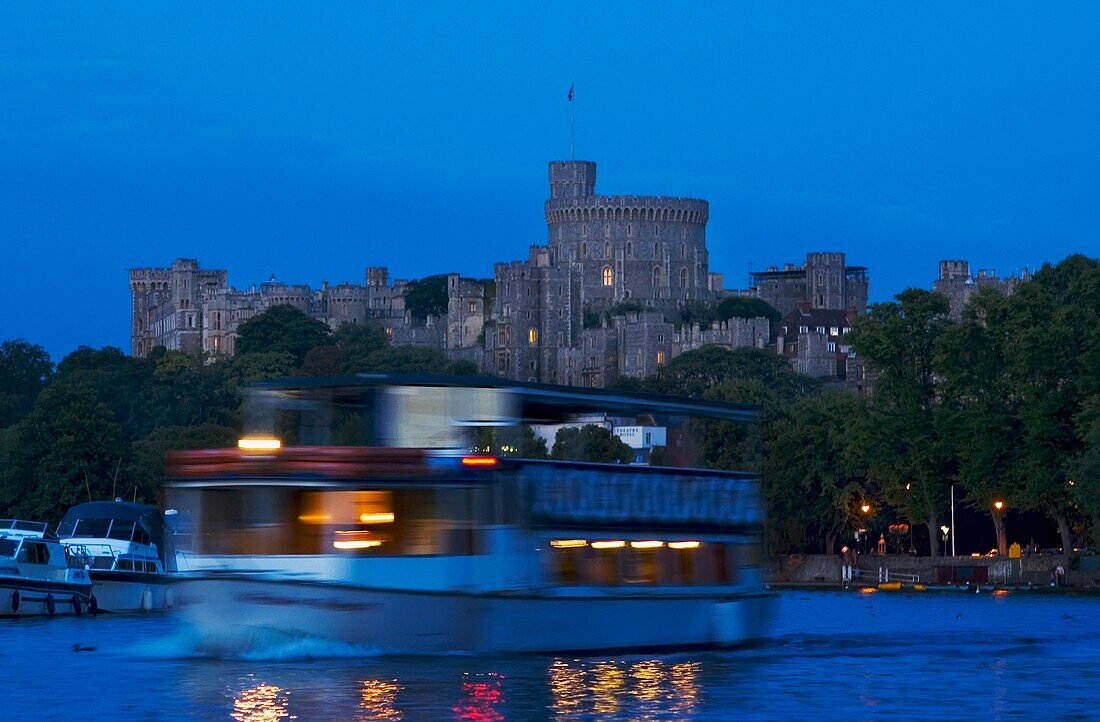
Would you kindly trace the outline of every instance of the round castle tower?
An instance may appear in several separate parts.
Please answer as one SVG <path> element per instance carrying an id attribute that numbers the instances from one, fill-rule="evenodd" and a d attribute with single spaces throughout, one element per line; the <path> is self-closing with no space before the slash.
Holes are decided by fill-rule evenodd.
<path id="1" fill-rule="evenodd" d="M 570 264 L 580 277 L 581 305 L 596 310 L 626 301 L 657 307 L 710 298 L 708 279 L 708 256 L 705 243 L 705 228 L 708 217 L 708 202 L 700 199 L 647 196 L 604 196 L 595 194 L 596 164 L 588 161 L 556 161 L 549 164 L 551 196 L 544 204 L 551 264 Z"/>

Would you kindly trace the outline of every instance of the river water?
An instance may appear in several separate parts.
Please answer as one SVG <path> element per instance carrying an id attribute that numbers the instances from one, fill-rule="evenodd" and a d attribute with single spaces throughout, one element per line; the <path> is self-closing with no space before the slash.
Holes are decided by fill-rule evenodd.
<path id="1" fill-rule="evenodd" d="M 571 657 L 377 657 L 364 650 L 313 641 L 257 638 L 236 653 L 214 657 L 195 645 L 172 615 L 110 616 L 0 621 L 0 714 L 4 719 L 233 720 L 691 720 L 837 718 L 860 720 L 930 718 L 949 719 L 1100 718 L 1100 598 L 1035 592 L 1003 593 L 790 592 L 779 595 L 773 640 L 753 649 L 654 655 Z M 74 653 L 73 643 L 96 649 Z"/>

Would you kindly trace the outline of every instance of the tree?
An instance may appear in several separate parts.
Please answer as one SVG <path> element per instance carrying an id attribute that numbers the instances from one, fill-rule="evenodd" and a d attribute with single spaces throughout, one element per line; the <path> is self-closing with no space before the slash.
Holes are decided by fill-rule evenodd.
<path id="1" fill-rule="evenodd" d="M 872 411 L 876 462 L 870 471 L 879 484 L 883 500 L 902 512 L 912 523 L 926 523 L 932 556 L 938 556 L 939 518 L 947 504 L 947 488 L 954 471 L 950 446 L 939 433 L 941 425 L 936 423 L 940 408 L 934 365 L 936 343 L 950 326 L 948 300 L 941 295 L 918 289 L 909 289 L 895 296 L 896 301 L 873 305 L 867 314 L 858 318 L 851 336 L 852 346 L 878 370 Z"/>
<path id="2" fill-rule="evenodd" d="M 319 377 L 336 376 L 342 373 L 346 362 L 346 353 L 336 344 L 327 344 L 311 348 L 305 356 L 301 367 L 298 371 L 298 376 Z"/>
<path id="3" fill-rule="evenodd" d="M 739 379 L 755 379 L 774 391 L 779 397 L 790 398 L 816 389 L 820 386 L 815 380 L 795 372 L 784 357 L 761 349 L 745 348 L 727 350 L 717 346 L 706 346 L 700 349 L 681 354 L 660 369 L 656 375 L 646 380 L 646 386 L 651 391 L 695 397 L 702 397 L 706 391 L 730 380 Z"/>
<path id="4" fill-rule="evenodd" d="M 64 509 L 83 501 L 111 498 L 111 494 L 126 483 L 124 473 L 128 466 L 128 449 L 121 436 L 121 431 L 106 406 L 98 401 L 90 389 L 70 384 L 52 386 L 41 394 L 32 411 L 17 427 L 18 441 L 11 458 L 12 473 L 0 493 L 0 503 L 5 513 L 55 523 Z"/>
<path id="5" fill-rule="evenodd" d="M 376 352 L 365 359 L 362 366 L 355 371 L 400 374 L 437 374 L 446 372 L 448 361 L 440 351 L 431 347 L 407 345 L 387 348 Z"/>
<path id="6" fill-rule="evenodd" d="M 448 309 L 447 275 L 433 275 L 409 283 L 405 295 L 405 301 L 406 309 L 410 311 L 413 318 L 423 321 L 429 315 L 438 317 L 444 315 Z"/>
<path id="7" fill-rule="evenodd" d="M 719 320 L 726 321 L 732 318 L 743 318 L 748 319 L 760 317 L 766 318 L 772 323 L 778 323 L 781 319 L 780 312 L 764 300 L 756 298 L 734 297 L 724 299 L 717 304 L 716 315 Z"/>
<path id="8" fill-rule="evenodd" d="M 289 304 L 281 304 L 273 307 L 241 324 L 238 333 L 237 351 L 241 354 L 276 352 L 287 353 L 294 357 L 296 365 L 300 365 L 311 348 L 328 343 L 331 336 L 328 326 Z"/>
<path id="9" fill-rule="evenodd" d="M 951 444 L 958 465 L 956 477 L 965 491 L 965 500 L 976 509 L 991 516 L 1000 554 L 1008 554 L 1002 510 L 995 507 L 997 500 L 1012 506 L 1022 498 L 1018 472 L 1023 435 L 1018 416 L 1018 403 L 1006 348 L 1008 334 L 1005 324 L 1011 301 L 995 289 L 982 289 L 968 304 L 959 323 L 953 325 L 942 334 L 937 345 L 934 362 L 942 381 L 943 413 L 939 414 L 940 436 Z"/>
<path id="10" fill-rule="evenodd" d="M 1005 344 L 1022 437 L 1015 466 L 1023 506 L 1044 511 L 1056 519 L 1066 554 L 1073 548 L 1071 524 L 1075 516 L 1075 494 L 1068 483 L 1088 448 L 1086 443 L 1093 416 L 1091 398 L 1100 388 L 1096 363 L 1100 361 L 1100 262 L 1078 255 L 1067 258 L 1055 266 L 1045 265 L 1010 298 L 1005 323 Z"/>
<path id="11" fill-rule="evenodd" d="M 105 405 L 122 431 L 123 438 L 129 440 L 147 433 L 154 423 L 150 417 L 163 411 L 142 399 L 143 390 L 151 383 L 156 364 L 168 353 L 160 347 L 146 359 L 129 357 L 116 347 L 108 346 L 96 349 L 86 346 L 80 346 L 60 361 L 52 384 L 86 388 L 91 391 L 99 402 Z"/>
<path id="12" fill-rule="evenodd" d="M 53 372 L 53 364 L 48 354 L 42 347 L 21 339 L 9 339 L 0 343 L 0 427 L 6 427 L 18 421 L 29 413 L 37 397 L 49 382 Z"/>
<path id="13" fill-rule="evenodd" d="M 209 423 L 196 426 L 168 426 L 157 428 L 146 437 L 133 443 L 133 459 L 127 486 L 118 490 L 119 495 L 126 498 L 136 498 L 149 501 L 157 498 L 164 480 L 164 466 L 165 456 L 169 451 L 190 449 L 221 448 L 234 446 L 239 436 L 236 429 Z"/>
<path id="14" fill-rule="evenodd" d="M 566 427 L 558 430 L 551 454 L 551 459 L 613 463 L 628 463 L 633 459 L 634 451 L 616 436 L 603 427 L 588 424 L 580 427 Z"/>
<path id="15" fill-rule="evenodd" d="M 345 323 L 340 326 L 335 333 L 333 339 L 336 345 L 344 353 L 344 373 L 353 373 L 365 369 L 371 356 L 390 347 L 390 342 L 383 329 L 373 324 L 351 324 Z"/>
<path id="16" fill-rule="evenodd" d="M 828 390 L 797 399 L 782 418 L 772 421 L 767 442 L 767 461 L 765 467 L 765 494 L 770 514 L 775 519 L 798 520 L 796 525 L 782 525 L 772 532 L 777 543 L 798 544 L 800 534 L 817 535 L 824 543 L 824 553 L 834 554 L 836 539 L 857 529 L 861 519 L 861 505 L 877 493 L 867 483 L 871 461 L 870 432 L 870 415 L 865 400 L 852 395 Z"/>

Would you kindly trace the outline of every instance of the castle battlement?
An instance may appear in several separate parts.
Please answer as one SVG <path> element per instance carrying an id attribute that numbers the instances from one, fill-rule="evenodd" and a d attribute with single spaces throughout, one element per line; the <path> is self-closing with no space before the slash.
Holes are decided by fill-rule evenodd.
<path id="1" fill-rule="evenodd" d="M 584 221 L 610 221 L 615 220 L 646 221 L 698 224 L 705 224 L 709 216 L 709 203 L 701 199 L 658 196 L 638 196 L 630 195 L 608 196 L 593 195 L 567 198 L 555 198 L 545 201 L 545 215 L 547 224 Z"/>

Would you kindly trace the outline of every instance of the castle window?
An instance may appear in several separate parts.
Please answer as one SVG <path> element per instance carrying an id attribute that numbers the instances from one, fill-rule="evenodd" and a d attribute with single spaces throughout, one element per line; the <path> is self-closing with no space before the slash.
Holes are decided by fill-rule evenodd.
<path id="1" fill-rule="evenodd" d="M 604 259 L 611 258 L 611 245 L 608 241 L 604 245 Z"/>
<path id="2" fill-rule="evenodd" d="M 564 345 L 564 336 L 563 332 L 558 332 L 558 345 L 560 346 Z"/>
<path id="3" fill-rule="evenodd" d="M 580 249 L 581 258 L 586 258 L 587 256 L 587 244 L 583 242 L 582 243 Z"/>
<path id="4" fill-rule="evenodd" d="M 627 231 L 628 236 L 633 234 L 633 228 L 632 224 L 628 224 Z"/>
<path id="5" fill-rule="evenodd" d="M 660 254 L 659 243 L 655 242 L 653 246 L 653 253 L 655 258 L 659 258 Z"/>
<path id="6" fill-rule="evenodd" d="M 582 224 L 582 235 L 587 235 L 587 224 Z"/>
<path id="7" fill-rule="evenodd" d="M 835 342 L 830 342 L 827 344 L 828 350 L 828 352 L 833 353 L 837 352 L 836 351 L 836 346 Z"/>
<path id="8" fill-rule="evenodd" d="M 606 287 L 612 286 L 613 282 L 613 272 L 610 266 L 605 266 L 602 271 L 602 285 Z"/>
<path id="9" fill-rule="evenodd" d="M 609 237 L 610 235 L 610 224 L 605 224 L 605 237 Z"/>
<path id="10" fill-rule="evenodd" d="M 680 284 L 681 288 L 686 288 L 688 284 L 688 271 L 686 267 L 681 269 L 680 274 Z"/>
<path id="11" fill-rule="evenodd" d="M 817 333 L 820 334 L 824 335 L 826 330 L 824 326 L 818 326 L 817 329 Z"/>
<path id="12" fill-rule="evenodd" d="M 664 363 L 665 356 L 663 351 L 656 351 L 656 362 L 659 366 Z"/>
<path id="13" fill-rule="evenodd" d="M 534 345 L 537 344 L 538 338 L 538 333 L 537 328 L 531 327 L 528 333 L 528 340 L 530 345 Z"/>
<path id="14" fill-rule="evenodd" d="M 681 243 L 681 257 L 682 259 L 686 258 L 686 245 L 685 243 Z"/>
<path id="15" fill-rule="evenodd" d="M 558 316 L 559 318 L 563 317 L 563 309 L 558 309 Z"/>
<path id="16" fill-rule="evenodd" d="M 632 257 L 633 253 L 633 249 L 632 242 L 628 241 L 626 244 L 626 253 L 627 257 Z"/>
<path id="17" fill-rule="evenodd" d="M 657 337 L 657 342 L 660 343 L 664 343 L 664 335 L 662 334 L 658 334 Z"/>
<path id="18" fill-rule="evenodd" d="M 652 285 L 655 287 L 659 287 L 661 282 L 661 270 L 659 266 L 655 266 L 653 269 L 652 278 Z"/>
<path id="19" fill-rule="evenodd" d="M 476 313 L 477 309 L 477 306 L 476 301 L 470 301 L 468 306 L 470 314 L 471 313 Z"/>

